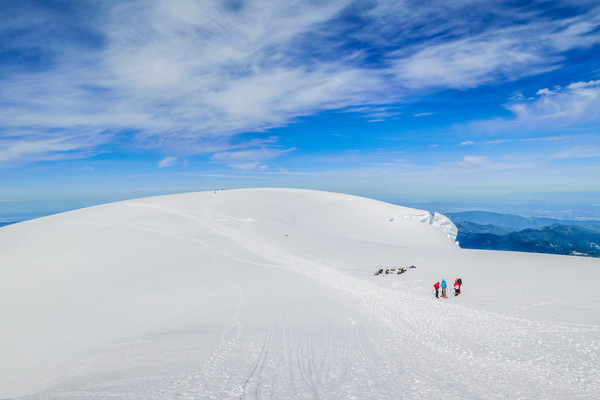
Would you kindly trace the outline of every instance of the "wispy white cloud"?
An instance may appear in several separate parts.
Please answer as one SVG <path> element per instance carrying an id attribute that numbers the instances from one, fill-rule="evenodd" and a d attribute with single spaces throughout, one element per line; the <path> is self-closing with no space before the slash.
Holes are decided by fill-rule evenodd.
<path id="1" fill-rule="evenodd" d="M 158 167 L 162 168 L 169 167 L 175 165 L 178 159 L 177 157 L 165 157 L 158 162 Z"/>
<path id="2" fill-rule="evenodd" d="M 284 149 L 264 147 L 239 150 L 231 150 L 214 153 L 211 157 L 211 160 L 228 165 L 233 168 L 244 170 L 266 170 L 268 167 L 264 162 L 275 158 L 294 150 L 293 148 L 289 149 Z"/>
<path id="3" fill-rule="evenodd" d="M 566 159 L 589 158 L 600 158 L 600 146 L 594 145 L 589 145 L 585 146 L 576 146 L 553 154 L 552 159 Z"/>
<path id="4" fill-rule="evenodd" d="M 361 106 L 359 107 L 351 107 L 343 110 L 343 112 L 359 113 L 371 118 L 371 121 L 381 121 L 396 118 L 404 113 L 398 107 L 384 106 Z"/>
<path id="5" fill-rule="evenodd" d="M 589 47 L 600 42 L 600 12 L 596 8 L 586 14 L 570 18 L 560 19 L 535 18 L 535 11 L 513 10 L 492 7 L 486 11 L 501 17 L 515 12 L 522 13 L 517 19 L 529 19 L 529 24 L 512 24 L 483 29 L 472 28 L 477 33 L 464 35 L 456 35 L 460 30 L 451 24 L 466 22 L 454 18 L 449 22 L 440 22 L 440 33 L 446 30 L 456 36 L 452 39 L 440 34 L 440 39 L 418 44 L 416 52 L 406 55 L 403 49 L 397 51 L 390 57 L 393 73 L 400 84 L 412 89 L 435 88 L 448 88 L 467 89 L 490 83 L 513 80 L 546 72 L 559 68 L 562 59 L 561 52 Z M 452 2 L 447 6 L 456 12 L 463 7 L 475 12 L 482 7 L 489 7 L 489 2 L 470 1 L 466 2 Z M 446 11 L 446 7 L 440 7 L 441 11 Z"/>
<path id="6" fill-rule="evenodd" d="M 593 10 L 576 17 L 561 20 L 541 19 L 514 27 L 506 8 L 479 1 L 424 4 L 390 1 L 371 2 L 360 12 L 366 26 L 347 30 L 342 17 L 355 3 L 349 0 L 327 3 L 308 1 L 276 1 L 234 2 L 178 0 L 168 1 L 105 2 L 99 17 L 88 26 L 101 40 L 101 46 L 72 46 L 49 40 L 52 62 L 37 70 L 13 72 L 0 81 L 0 147 L 0 162 L 45 160 L 87 156 L 109 141 L 118 141 L 120 146 L 160 148 L 178 157 L 190 154 L 214 154 L 211 160 L 240 168 L 264 168 L 264 161 L 281 155 L 285 150 L 233 150 L 237 133 L 259 132 L 293 123 L 299 117 L 329 110 L 352 110 L 379 120 L 398 117 L 400 111 L 388 105 L 418 94 L 424 89 L 469 88 L 518 78 L 557 68 L 561 61 L 560 52 L 591 46 L 600 41 L 598 12 Z M 541 93 L 528 104 L 513 103 L 509 106 L 519 121 L 546 119 L 568 121 L 598 117 L 597 85 L 590 83 Z M 502 23 L 493 26 L 480 21 L 465 25 L 463 18 L 444 19 L 445 14 L 468 9 L 479 9 L 495 15 Z M 381 64 L 365 63 L 369 46 L 382 49 Z M 11 44 L 23 49 L 43 42 L 23 37 Z M 52 19 L 39 10 L 30 17 L 51 24 Z M 11 29 L 23 27 L 32 20 L 14 19 Z M 371 44 L 361 48 L 354 41 Z M 122 133 L 107 136 L 106 131 Z"/>
<path id="7" fill-rule="evenodd" d="M 331 6 L 302 3 L 267 3 L 245 4 L 241 11 L 229 10 L 220 2 L 198 4 L 194 1 L 160 2 L 149 4 L 145 2 L 131 2 L 118 5 L 112 11 L 103 32 L 107 46 L 101 50 L 75 51 L 61 49 L 62 55 L 54 65 L 40 72 L 17 75 L 0 83 L 4 98 L 1 125 L 9 129 L 31 126 L 41 129 L 61 128 L 73 139 L 73 132 L 83 126 L 98 126 L 131 131 L 130 144 L 152 147 L 169 147 L 184 152 L 199 153 L 217 151 L 228 147 L 228 138 L 237 133 L 263 130 L 288 123 L 295 117 L 319 110 L 343 107 L 353 103 L 373 80 L 362 76 L 360 71 L 346 68 L 341 64 L 317 65 L 313 68 L 287 66 L 283 56 L 291 47 L 289 42 L 315 24 L 326 21 L 345 6 L 343 1 Z M 54 148 L 48 143 L 47 149 L 50 153 Z M 368 103 L 366 95 L 361 103 Z"/>
<path id="8" fill-rule="evenodd" d="M 533 137 L 517 138 L 500 139 L 494 140 L 489 140 L 482 143 L 489 145 L 497 145 L 505 143 L 522 142 L 548 142 L 567 141 L 579 139 L 581 135 L 562 135 L 560 136 Z"/>
<path id="9" fill-rule="evenodd" d="M 508 109 L 514 113 L 518 122 L 524 124 L 528 124 L 557 127 L 557 125 L 579 125 L 600 120 L 600 80 L 584 82 L 575 82 L 563 88 L 559 87 L 541 89 L 536 93 L 537 97 L 531 101 L 516 102 L 508 105 Z"/>
<path id="10" fill-rule="evenodd" d="M 398 59 L 394 62 L 396 77 L 403 85 L 411 89 L 416 89 L 438 87 L 463 89 L 476 87 L 480 85 L 505 79 L 513 79 L 526 75 L 537 74 L 556 68 L 556 66 L 546 64 L 546 58 L 538 52 L 533 51 L 519 39 L 515 37 L 498 35 L 498 37 L 469 38 L 427 47 L 410 57 Z M 510 70 L 519 75 L 509 78 L 505 72 Z"/>
<path id="11" fill-rule="evenodd" d="M 112 134 L 100 131 L 87 131 L 83 129 L 72 132 L 58 131 L 43 132 L 19 130 L 16 135 L 14 131 L 9 135 L 0 132 L 0 163 L 11 165 L 26 163 L 32 161 L 53 161 L 65 159 L 82 158 L 98 153 L 100 146 L 110 142 L 113 138 Z"/>
<path id="12" fill-rule="evenodd" d="M 487 157 L 483 156 L 467 155 L 468 156 L 464 156 L 463 160 L 458 163 L 465 166 L 476 166 L 489 165 L 490 161 Z"/>
<path id="13" fill-rule="evenodd" d="M 521 133 L 531 131 L 560 132 L 561 129 L 574 128 L 587 128 L 595 126 L 600 120 L 600 79 L 584 82 L 575 82 L 563 87 L 558 86 L 551 88 L 539 89 L 533 97 L 514 100 L 505 105 L 513 114 L 513 118 L 499 118 L 474 122 L 470 124 L 471 129 L 478 132 L 506 132 L 517 131 Z M 497 144 L 509 141 L 526 140 L 563 140 L 565 135 L 553 135 L 542 138 L 505 138 L 485 142 L 489 144 Z"/>

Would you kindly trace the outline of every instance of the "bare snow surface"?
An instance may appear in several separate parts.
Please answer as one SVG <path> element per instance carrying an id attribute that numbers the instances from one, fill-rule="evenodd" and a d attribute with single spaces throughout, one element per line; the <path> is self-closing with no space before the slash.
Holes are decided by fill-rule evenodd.
<path id="1" fill-rule="evenodd" d="M 112 203 L 0 228 L 0 398 L 53 399 L 348 399 L 597 399 L 600 388 L 600 314 L 598 305 L 599 259 L 533 254 L 463 250 L 454 245 L 451 223 L 445 217 L 353 196 L 304 190 L 252 189 L 183 194 Z M 456 277 L 464 279 L 461 296 L 435 300 L 432 285 L 444 277 L 451 287 Z M 395 267 L 417 265 L 402 275 L 373 276 L 377 267 Z"/>

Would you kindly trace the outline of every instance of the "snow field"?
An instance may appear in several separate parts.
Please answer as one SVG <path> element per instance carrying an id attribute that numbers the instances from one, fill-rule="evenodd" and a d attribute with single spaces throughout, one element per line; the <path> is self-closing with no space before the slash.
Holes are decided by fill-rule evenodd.
<path id="1" fill-rule="evenodd" d="M 464 398 L 596 398 L 600 380 L 600 317 L 593 295 L 600 277 L 599 260 L 546 255 L 463 250 L 431 223 L 417 222 L 427 213 L 352 196 L 302 190 L 258 189 L 185 194 L 127 201 L 49 217 L 0 229 L 0 319 L 8 328 L 0 332 L 0 398 L 71 399 L 87 398 L 184 399 L 234 399 L 429 398 L 441 396 Z M 462 296 L 435 300 L 432 285 L 444 277 L 450 287 L 459 275 L 464 281 Z M 372 276 L 378 266 L 405 267 L 418 266 L 401 275 Z"/>

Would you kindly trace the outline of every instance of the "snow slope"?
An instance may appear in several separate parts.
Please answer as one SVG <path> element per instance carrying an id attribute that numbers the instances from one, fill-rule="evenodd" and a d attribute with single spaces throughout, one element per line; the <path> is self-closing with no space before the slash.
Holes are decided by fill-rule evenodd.
<path id="1" fill-rule="evenodd" d="M 455 245 L 450 222 L 442 216 L 343 194 L 287 189 L 254 189 L 180 194 L 113 203 L 3 227 L 0 236 L 0 398 L 65 399 L 428 399 L 440 396 L 471 399 L 564 398 L 596 399 L 600 388 L 600 315 L 595 296 L 600 282 L 600 260 L 537 254 L 463 250 Z M 444 277 L 450 286 L 458 275 L 464 279 L 462 296 L 436 300 L 431 285 Z M 402 275 L 373 276 L 378 266 L 403 267 L 417 265 Z"/>

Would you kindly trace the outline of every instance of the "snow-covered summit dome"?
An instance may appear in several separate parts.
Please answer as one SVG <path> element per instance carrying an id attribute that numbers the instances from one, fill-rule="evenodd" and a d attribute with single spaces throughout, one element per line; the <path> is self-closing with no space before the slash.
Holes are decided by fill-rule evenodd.
<path id="1" fill-rule="evenodd" d="M 131 398 L 141 399 L 392 398 L 485 397 L 492 393 L 499 398 L 597 398 L 600 369 L 596 359 L 600 322 L 594 300 L 600 273 L 596 260 L 535 254 L 462 250 L 454 243 L 455 227 L 445 216 L 348 195 L 296 189 L 249 189 L 180 194 L 125 201 L 65 213 L 0 228 L 0 398 L 80 399 Z M 451 286 L 455 277 L 463 278 L 463 293 L 458 297 L 438 301 L 432 294 L 433 283 L 445 278 Z M 540 275 L 551 298 L 534 299 L 531 288 L 539 284 Z M 380 268 L 389 269 L 390 274 L 373 275 Z M 393 271 L 415 265 L 400 275 Z"/>

